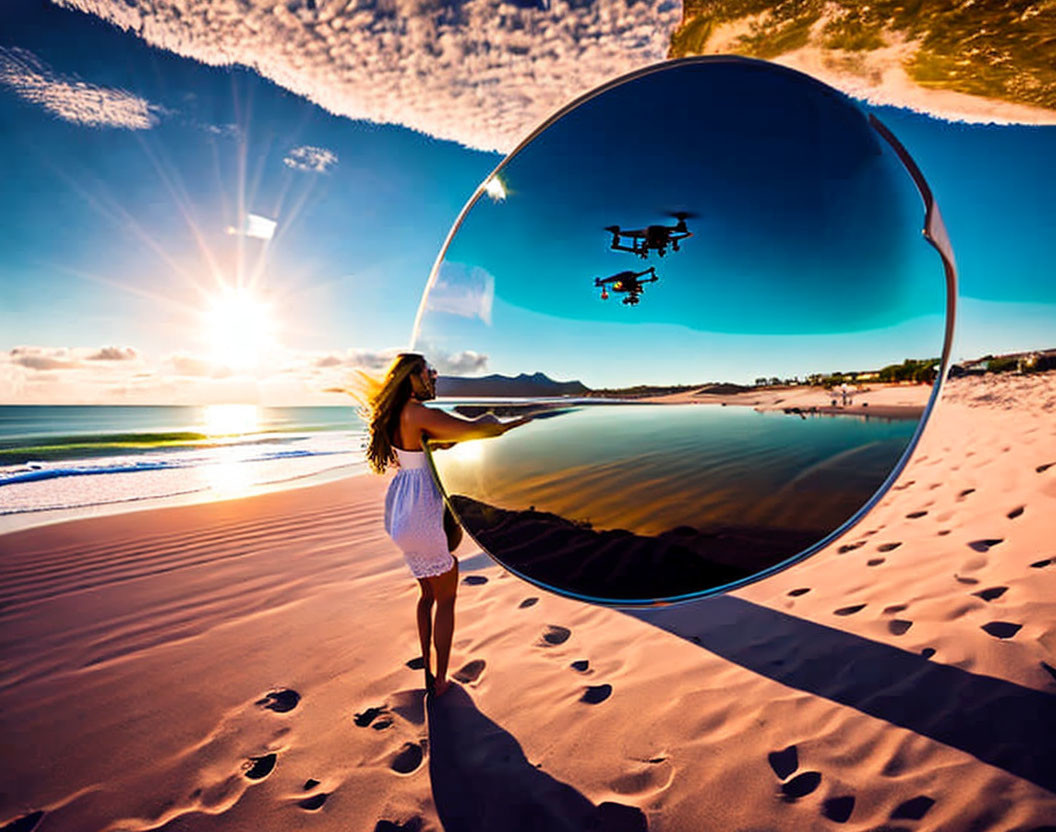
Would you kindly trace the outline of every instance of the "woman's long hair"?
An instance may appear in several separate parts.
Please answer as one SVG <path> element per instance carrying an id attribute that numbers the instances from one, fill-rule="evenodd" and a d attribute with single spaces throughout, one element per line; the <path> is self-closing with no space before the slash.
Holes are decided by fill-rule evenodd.
<path id="1" fill-rule="evenodd" d="M 380 381 L 364 372 L 357 370 L 348 391 L 360 404 L 360 415 L 368 425 L 368 440 L 366 455 L 369 466 L 376 473 L 383 473 L 388 465 L 397 461 L 392 441 L 399 427 L 399 420 L 403 407 L 414 394 L 411 376 L 421 372 L 426 365 L 425 358 L 418 353 L 400 353 L 395 358 Z"/>

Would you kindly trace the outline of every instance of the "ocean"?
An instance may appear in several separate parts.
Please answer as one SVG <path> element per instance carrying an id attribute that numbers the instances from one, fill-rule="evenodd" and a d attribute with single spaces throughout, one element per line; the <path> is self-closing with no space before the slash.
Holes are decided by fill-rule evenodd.
<path id="1" fill-rule="evenodd" d="M 102 514 L 131 508 L 220 499 L 315 483 L 365 472 L 363 449 L 364 427 L 353 407 L 260 407 L 252 405 L 172 406 L 26 406 L 0 406 L 0 532 L 67 518 Z"/>

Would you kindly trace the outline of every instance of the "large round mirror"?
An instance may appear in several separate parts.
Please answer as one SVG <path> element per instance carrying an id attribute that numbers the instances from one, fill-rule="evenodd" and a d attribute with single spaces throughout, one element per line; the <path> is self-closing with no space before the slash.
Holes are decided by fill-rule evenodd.
<path id="1" fill-rule="evenodd" d="M 560 111 L 503 161 L 464 208 L 434 268 L 415 323 L 414 346 L 421 352 L 473 358 L 476 376 L 441 378 L 437 405 L 473 415 L 490 409 L 499 419 L 532 412 L 534 421 L 495 439 L 430 450 L 433 467 L 449 504 L 469 534 L 509 571 L 550 590 L 595 602 L 628 605 L 675 601 L 730 589 L 807 556 L 860 518 L 902 467 L 938 394 L 952 332 L 955 274 L 945 234 L 923 177 L 893 135 L 845 96 L 807 76 L 768 63 L 737 58 L 701 58 L 658 65 L 607 85 Z"/>

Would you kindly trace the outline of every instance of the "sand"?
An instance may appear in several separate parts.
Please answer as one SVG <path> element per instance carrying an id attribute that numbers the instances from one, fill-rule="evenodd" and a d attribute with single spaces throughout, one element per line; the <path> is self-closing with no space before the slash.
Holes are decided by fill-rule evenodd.
<path id="1" fill-rule="evenodd" d="M 876 416 L 882 418 L 918 418 L 925 408 L 932 392 L 931 385 L 911 383 L 864 383 L 857 385 L 848 385 L 848 395 L 845 401 L 839 389 L 828 391 L 821 387 L 807 385 L 766 387 L 733 394 L 717 394 L 698 391 L 687 391 L 669 395 L 644 398 L 641 402 L 680 404 L 692 403 L 748 406 L 760 411 L 795 410 L 826 415 L 847 415 Z"/>
<path id="2" fill-rule="evenodd" d="M 815 557 L 728 596 L 634 614 L 584 605 L 540 591 L 509 575 L 468 542 L 460 550 L 463 571 L 452 665 L 463 681 L 441 699 L 427 703 L 415 669 L 414 585 L 381 525 L 384 478 L 367 477 L 229 502 L 160 509 L 46 526 L 0 536 L 0 618 L 3 628 L 0 705 L 4 771 L 0 821 L 40 830 L 584 830 L 1030 830 L 1056 820 L 1056 375 L 954 380 L 907 471 L 864 521 Z"/>

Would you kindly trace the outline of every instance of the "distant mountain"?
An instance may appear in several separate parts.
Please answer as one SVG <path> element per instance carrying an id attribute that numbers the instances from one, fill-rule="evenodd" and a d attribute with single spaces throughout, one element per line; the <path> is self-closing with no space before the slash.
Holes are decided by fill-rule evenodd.
<path id="1" fill-rule="evenodd" d="M 482 377 L 469 377 L 441 376 L 437 381 L 437 396 L 467 398 L 474 397 L 544 397 L 585 395 L 591 391 L 579 381 L 560 382 L 551 379 L 542 372 L 537 372 L 531 375 L 523 374 L 513 377 L 495 374 Z"/>

